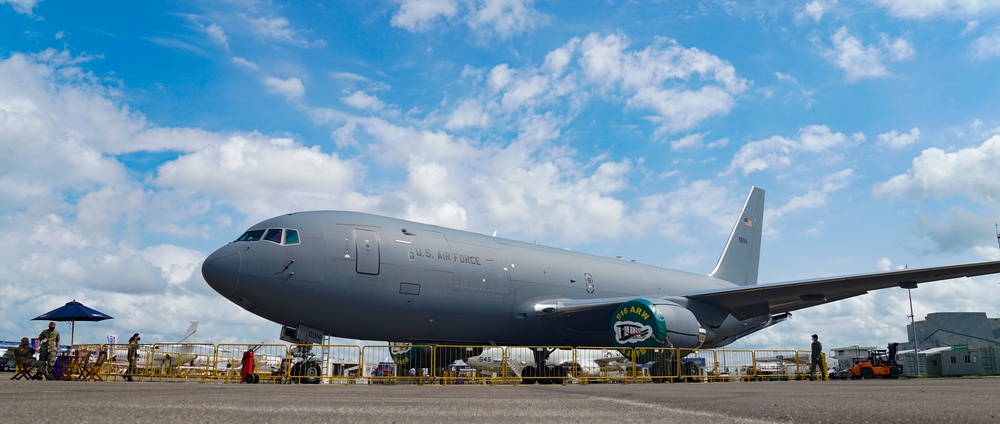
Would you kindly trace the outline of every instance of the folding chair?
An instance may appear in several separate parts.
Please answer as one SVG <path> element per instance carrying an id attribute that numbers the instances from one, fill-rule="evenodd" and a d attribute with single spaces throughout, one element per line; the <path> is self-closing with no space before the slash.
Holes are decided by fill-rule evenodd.
<path id="1" fill-rule="evenodd" d="M 90 350 L 81 349 L 76 351 L 74 355 L 70 357 L 68 362 L 63 369 L 62 380 L 78 380 L 82 378 L 84 370 L 89 360 Z"/>
<path id="2" fill-rule="evenodd" d="M 104 381 L 104 380 L 100 373 L 108 356 L 107 350 L 101 350 L 95 363 L 93 364 L 85 365 L 80 380 L 98 381 Z"/>
<path id="3" fill-rule="evenodd" d="M 31 369 L 36 368 L 31 366 L 22 366 L 20 357 L 18 355 L 16 350 L 13 350 L 15 363 L 15 374 L 11 378 L 11 380 L 15 380 L 23 378 L 26 379 L 31 379 L 29 373 Z"/>

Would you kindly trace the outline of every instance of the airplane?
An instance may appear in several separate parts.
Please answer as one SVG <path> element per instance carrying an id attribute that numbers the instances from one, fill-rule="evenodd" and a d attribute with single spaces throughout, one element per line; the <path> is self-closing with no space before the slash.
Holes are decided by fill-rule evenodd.
<path id="1" fill-rule="evenodd" d="M 137 352 L 139 356 L 137 363 L 139 367 L 154 366 L 163 370 L 176 368 L 181 364 L 192 363 L 199 355 L 195 352 L 195 348 L 206 346 L 201 344 L 185 343 L 197 330 L 199 321 L 190 321 L 189 326 L 177 342 L 166 344 L 143 345 Z M 110 353 L 111 357 L 119 361 L 127 361 L 128 344 L 116 344 Z"/>
<path id="2" fill-rule="evenodd" d="M 554 376 L 595 377 L 617 373 L 624 373 L 631 365 L 631 361 L 616 350 L 586 349 L 577 349 L 575 358 L 573 350 L 563 349 L 555 349 L 545 360 L 545 365 L 554 369 L 548 374 Z M 515 347 L 507 347 L 505 356 L 503 348 L 485 348 L 479 355 L 470 357 L 465 360 L 466 364 L 479 372 L 500 376 L 506 371 L 508 376 L 522 377 L 524 370 L 536 369 L 535 356 L 531 348 Z"/>
<path id="3" fill-rule="evenodd" d="M 862 295 L 872 290 L 894 287 L 915 288 L 919 283 L 1000 273 L 1000 261 L 986 262 L 757 285 L 765 190 L 752 186 L 716 267 L 707 276 L 370 214 L 344 211 L 316 211 L 292 213 L 264 220 L 206 257 L 201 269 L 206 282 L 222 296 L 250 312 L 299 332 L 301 340 L 320 340 L 324 334 L 342 338 L 436 345 L 661 347 L 668 336 L 676 348 L 717 348 L 786 320 L 794 311 Z M 543 363 L 546 351 L 536 351 L 536 363 Z"/>

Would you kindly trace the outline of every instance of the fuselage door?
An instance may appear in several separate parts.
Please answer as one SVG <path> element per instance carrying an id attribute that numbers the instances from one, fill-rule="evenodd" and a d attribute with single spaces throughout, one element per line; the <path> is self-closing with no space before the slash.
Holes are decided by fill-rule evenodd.
<path id="1" fill-rule="evenodd" d="M 354 234 L 356 245 L 357 258 L 356 259 L 356 273 L 375 275 L 379 274 L 380 268 L 380 254 L 378 234 L 373 230 L 355 229 Z"/>

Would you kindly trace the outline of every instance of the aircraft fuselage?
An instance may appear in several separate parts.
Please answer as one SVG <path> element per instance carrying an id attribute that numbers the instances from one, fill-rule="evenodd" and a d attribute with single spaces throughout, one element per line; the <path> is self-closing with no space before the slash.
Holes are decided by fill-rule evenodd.
<path id="1" fill-rule="evenodd" d="M 676 347 L 715 346 L 732 342 L 736 335 L 768 325 L 769 314 L 737 321 L 725 311 L 681 298 L 671 299 L 668 294 L 732 287 L 736 284 L 715 278 L 413 222 L 354 212 L 320 211 L 276 216 L 253 226 L 242 238 L 219 249 L 206 259 L 202 272 L 214 290 L 256 315 L 288 326 L 307 325 L 337 337 L 371 340 L 474 344 L 612 346 L 616 336 L 611 322 L 617 306 L 637 296 L 659 295 L 682 315 L 698 314 L 697 328 L 687 328 L 691 319 L 682 319 L 684 326 L 667 325 L 667 333 Z M 604 302 L 609 304 L 599 313 L 574 313 L 573 302 Z"/>

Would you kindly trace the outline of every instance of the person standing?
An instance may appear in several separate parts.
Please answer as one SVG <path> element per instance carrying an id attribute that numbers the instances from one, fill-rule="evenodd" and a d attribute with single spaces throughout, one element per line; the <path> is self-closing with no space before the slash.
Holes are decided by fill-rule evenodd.
<path id="1" fill-rule="evenodd" d="M 139 357 L 138 350 L 139 348 L 140 334 L 136 332 L 129 340 L 127 353 L 128 367 L 125 378 L 126 381 L 133 381 L 133 375 L 137 374 L 137 362 Z"/>
<path id="2" fill-rule="evenodd" d="M 814 374 L 816 367 L 819 367 L 821 376 L 822 377 L 821 381 L 827 380 L 826 369 L 823 363 L 822 356 L 822 352 L 823 350 L 821 341 L 819 342 L 817 333 L 812 335 L 811 352 L 811 364 L 809 374 L 811 380 L 815 380 L 815 374 Z"/>
<path id="3" fill-rule="evenodd" d="M 56 322 L 49 322 L 48 328 L 42 331 L 38 337 L 39 343 L 39 360 L 42 364 L 38 372 L 42 374 L 48 380 L 52 380 L 52 369 L 54 365 L 60 344 L 60 337 L 58 331 L 56 331 Z"/>

